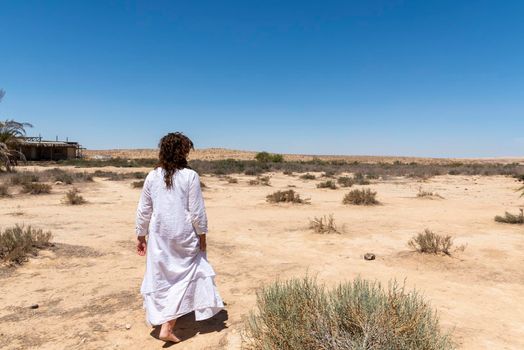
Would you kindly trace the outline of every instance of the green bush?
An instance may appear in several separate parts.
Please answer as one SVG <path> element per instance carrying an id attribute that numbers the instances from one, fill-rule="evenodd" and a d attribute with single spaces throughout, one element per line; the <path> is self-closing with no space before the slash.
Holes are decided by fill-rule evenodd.
<path id="1" fill-rule="evenodd" d="M 295 192 L 296 191 L 289 189 L 291 190 L 281 191 L 277 191 L 271 194 L 266 196 L 266 198 L 267 202 L 274 203 L 286 202 L 303 204 L 307 203 L 307 200 L 301 199 L 299 194 Z"/>
<path id="2" fill-rule="evenodd" d="M 29 182 L 31 183 L 27 183 L 23 184 L 22 191 L 24 193 L 28 193 L 34 195 L 45 194 L 49 194 L 51 191 L 51 185 L 42 183 L 34 182 Z"/>
<path id="3" fill-rule="evenodd" d="M 51 232 L 45 232 L 40 229 L 35 229 L 30 226 L 26 227 L 17 225 L 16 226 L 0 231 L 0 260 L 13 263 L 21 263 L 26 260 L 28 254 L 36 255 L 37 251 L 50 245 L 50 241 L 52 237 Z"/>
<path id="4" fill-rule="evenodd" d="M 504 216 L 495 216 L 495 221 L 498 222 L 512 224 L 524 224 L 524 213 L 523 209 L 520 209 L 520 214 L 515 215 L 508 212 L 507 213 L 506 211 Z"/>
<path id="5" fill-rule="evenodd" d="M 264 163 L 268 163 L 270 162 L 275 163 L 279 163 L 283 162 L 284 158 L 281 154 L 273 154 L 266 152 L 260 152 L 255 155 L 255 159 L 259 162 Z"/>
<path id="6" fill-rule="evenodd" d="M 408 242 L 408 246 L 417 251 L 421 253 L 425 253 L 436 254 L 442 253 L 447 255 L 451 255 L 450 250 L 453 244 L 452 236 L 443 236 L 435 233 L 426 228 L 423 233 L 419 233 L 412 238 Z"/>
<path id="7" fill-rule="evenodd" d="M 346 194 L 343 199 L 343 204 L 364 205 L 376 205 L 380 202 L 375 198 L 377 193 L 368 189 L 355 189 Z"/>
<path id="8" fill-rule="evenodd" d="M 328 181 L 318 183 L 317 186 L 317 188 L 322 188 L 337 189 L 337 187 L 335 181 L 331 180 L 326 180 Z"/>
<path id="9" fill-rule="evenodd" d="M 395 281 L 390 282 L 387 289 L 377 282 L 371 282 L 358 278 L 350 282 L 339 284 L 334 290 L 327 290 L 313 279 L 307 277 L 303 279 L 293 279 L 282 282 L 278 281 L 257 291 L 256 312 L 251 312 L 246 320 L 243 347 L 247 350 L 390 350 L 418 349 L 431 350 L 450 350 L 455 348 L 449 334 L 442 332 L 436 313 L 416 291 L 407 291 Z"/>

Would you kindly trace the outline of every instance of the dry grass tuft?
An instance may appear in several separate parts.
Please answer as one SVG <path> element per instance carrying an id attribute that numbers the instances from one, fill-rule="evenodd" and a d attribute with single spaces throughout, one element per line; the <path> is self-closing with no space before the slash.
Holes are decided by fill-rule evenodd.
<path id="1" fill-rule="evenodd" d="M 351 177 L 346 176 L 342 176 L 337 179 L 338 184 L 343 187 L 350 187 L 355 183 L 353 178 Z"/>
<path id="2" fill-rule="evenodd" d="M 134 181 L 131 183 L 131 187 L 134 188 L 143 188 L 144 182 L 144 180 L 137 180 L 139 181 Z"/>
<path id="3" fill-rule="evenodd" d="M 16 225 L 16 226 L 8 228 L 0 232 L 0 260 L 11 263 L 20 263 L 24 262 L 29 254 L 36 255 L 38 250 L 50 246 L 50 241 L 52 237 L 51 232 L 45 232 L 40 229 L 35 229 L 30 226 L 24 227 L 25 226 Z"/>
<path id="4" fill-rule="evenodd" d="M 3 198 L 11 197 L 10 193 L 9 192 L 9 186 L 6 184 L 0 184 L 0 198 L 5 197 Z"/>
<path id="5" fill-rule="evenodd" d="M 67 204 L 72 205 L 80 205 L 86 203 L 86 200 L 79 194 L 80 192 L 77 188 L 73 188 L 67 192 L 64 198 L 64 202 Z"/>
<path id="6" fill-rule="evenodd" d="M 250 314 L 246 321 L 243 347 L 247 350 L 362 350 L 369 349 L 386 350 L 407 349 L 450 350 L 455 348 L 449 334 L 442 333 L 436 313 L 416 291 L 407 291 L 395 281 L 390 282 L 386 289 L 380 283 L 367 281 L 360 278 L 339 285 L 334 290 L 328 290 L 313 279 L 307 277 L 303 279 L 293 279 L 283 282 L 277 281 L 257 292 L 257 311 Z"/>
<path id="7" fill-rule="evenodd" d="M 377 193 L 368 189 L 355 189 L 346 194 L 343 199 L 343 204 L 364 205 L 376 205 L 380 203 L 376 198 Z"/>
<path id="8" fill-rule="evenodd" d="M 253 186 L 260 185 L 267 186 L 271 186 L 270 183 L 270 177 L 268 176 L 259 176 L 255 179 L 253 179 L 248 182 L 250 186 L 251 185 L 255 185 Z"/>
<path id="9" fill-rule="evenodd" d="M 417 194 L 417 198 L 426 198 L 433 199 L 435 198 L 441 199 L 445 198 L 443 197 L 439 194 L 435 192 L 425 191 L 420 187 L 418 192 Z"/>
<path id="10" fill-rule="evenodd" d="M 507 213 L 506 211 L 504 216 L 495 216 L 495 221 L 498 222 L 512 224 L 524 224 L 524 213 L 523 209 L 520 209 L 520 214 L 515 215 L 508 212 Z"/>
<path id="11" fill-rule="evenodd" d="M 34 195 L 45 194 L 49 194 L 51 191 L 51 185 L 42 183 L 34 182 L 31 182 L 23 184 L 22 191 L 24 193 L 26 193 Z"/>
<path id="12" fill-rule="evenodd" d="M 39 177 L 37 174 L 29 172 L 19 172 L 12 174 L 10 178 L 10 181 L 12 185 L 23 185 L 34 182 L 38 182 L 39 181 Z"/>
<path id="13" fill-rule="evenodd" d="M 238 183 L 238 179 L 236 178 L 234 178 L 230 176 L 226 176 L 225 178 L 228 183 L 232 184 L 236 184 Z"/>
<path id="14" fill-rule="evenodd" d="M 419 233 L 412 238 L 408 242 L 408 246 L 420 253 L 438 254 L 441 253 L 447 255 L 451 255 L 450 249 L 453 245 L 453 240 L 451 236 L 445 236 L 437 234 L 432 231 L 426 228 L 423 233 Z"/>
<path id="15" fill-rule="evenodd" d="M 341 232 L 336 226 L 333 214 L 331 214 L 328 216 L 324 215 L 323 217 L 316 217 L 312 220 L 310 220 L 309 224 L 309 228 L 313 230 L 317 233 L 323 234 L 336 233 L 340 234 Z"/>
<path id="16" fill-rule="evenodd" d="M 299 197 L 301 196 L 293 190 L 291 188 L 290 190 L 282 191 L 277 191 L 271 194 L 266 196 L 266 198 L 267 202 L 274 203 L 278 203 L 283 202 L 303 204 L 308 204 L 308 201 Z"/>
<path id="17" fill-rule="evenodd" d="M 328 181 L 322 182 L 317 184 L 317 188 L 322 188 L 337 189 L 338 187 L 336 185 L 335 181 L 331 180 L 326 180 Z"/>
<path id="18" fill-rule="evenodd" d="M 316 178 L 315 175 L 308 173 L 305 174 L 300 176 L 299 178 L 305 180 L 314 180 Z"/>

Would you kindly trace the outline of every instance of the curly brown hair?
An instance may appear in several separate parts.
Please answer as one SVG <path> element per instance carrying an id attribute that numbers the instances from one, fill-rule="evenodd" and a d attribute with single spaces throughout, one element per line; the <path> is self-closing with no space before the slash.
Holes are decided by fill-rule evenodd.
<path id="1" fill-rule="evenodd" d="M 194 149 L 193 142 L 181 132 L 175 132 L 173 133 L 169 133 L 161 138 L 159 145 L 159 162 L 156 168 L 161 167 L 164 171 L 164 180 L 168 189 L 172 188 L 173 184 L 172 178 L 177 169 L 189 168 L 187 157 L 191 149 Z"/>

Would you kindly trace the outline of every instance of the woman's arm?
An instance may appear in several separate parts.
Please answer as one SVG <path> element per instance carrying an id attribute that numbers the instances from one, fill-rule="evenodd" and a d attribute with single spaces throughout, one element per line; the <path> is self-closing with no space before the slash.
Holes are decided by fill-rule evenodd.
<path id="1" fill-rule="evenodd" d="M 201 189 L 200 183 L 200 179 L 197 173 L 194 173 L 194 175 L 190 182 L 189 191 L 189 210 L 191 217 L 192 224 L 196 232 L 200 238 L 200 247 L 202 251 L 206 251 L 206 235 L 208 230 L 207 223 L 208 225 L 204 201 Z"/>
<path id="2" fill-rule="evenodd" d="M 136 217 L 136 224 L 137 246 L 137 253 L 142 256 L 145 255 L 146 249 L 146 241 L 145 237 L 148 233 L 149 224 L 151 217 L 153 209 L 150 186 L 149 174 L 144 181 L 144 185 L 138 205 Z"/>

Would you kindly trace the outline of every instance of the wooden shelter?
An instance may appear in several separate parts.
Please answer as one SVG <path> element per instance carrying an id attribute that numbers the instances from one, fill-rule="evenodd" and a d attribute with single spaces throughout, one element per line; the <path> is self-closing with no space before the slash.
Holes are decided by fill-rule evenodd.
<path id="1" fill-rule="evenodd" d="M 44 140 L 40 137 L 25 137 L 17 146 L 18 150 L 25 156 L 26 160 L 32 161 L 53 160 L 64 160 L 69 159 L 82 158 L 82 151 L 83 149 L 78 142 L 62 141 L 57 140 L 55 141 Z"/>

